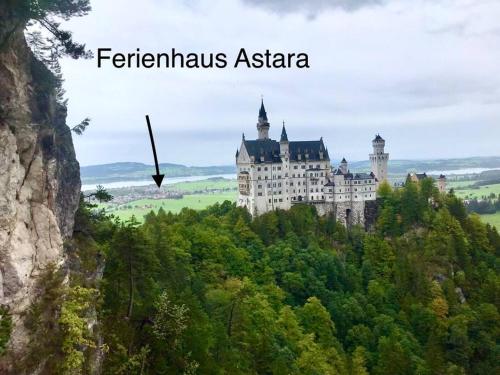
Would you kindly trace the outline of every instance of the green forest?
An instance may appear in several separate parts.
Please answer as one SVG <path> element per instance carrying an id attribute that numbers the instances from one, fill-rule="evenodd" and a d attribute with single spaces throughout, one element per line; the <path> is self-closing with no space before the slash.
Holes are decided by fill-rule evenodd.
<path id="1" fill-rule="evenodd" d="M 358 227 L 346 228 L 329 217 L 319 217 L 312 206 L 296 205 L 289 211 L 276 211 L 252 219 L 246 211 L 227 201 L 200 211 L 185 209 L 178 213 L 150 212 L 142 225 L 134 219 L 124 222 L 97 210 L 83 199 L 78 213 L 72 255 L 74 274 L 68 291 L 61 292 L 56 272 L 47 274 L 45 298 L 32 308 L 33 329 L 51 333 L 35 343 L 33 365 L 41 358 L 49 358 L 48 368 L 51 373 L 87 373 L 91 357 L 100 352 L 104 374 L 488 374 L 499 373 L 499 267 L 500 237 L 495 228 L 481 222 L 478 216 L 468 214 L 461 200 L 452 193 L 440 195 L 430 178 L 393 191 L 387 184 L 379 188 L 379 218 L 370 232 Z M 57 323 L 53 325 L 53 314 L 37 314 L 50 299 L 50 306 L 60 306 Z M 91 330 L 87 329 L 89 311 L 95 311 L 98 324 Z M 102 280 L 95 281 L 96 269 L 102 269 Z"/>

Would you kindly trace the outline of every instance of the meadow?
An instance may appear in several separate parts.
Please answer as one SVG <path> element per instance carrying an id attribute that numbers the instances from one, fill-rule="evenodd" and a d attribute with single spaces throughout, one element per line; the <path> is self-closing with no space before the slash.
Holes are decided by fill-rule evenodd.
<path id="1" fill-rule="evenodd" d="M 480 215 L 482 221 L 490 224 L 494 226 L 499 230 L 500 230 L 500 212 L 497 211 L 495 214 L 488 214 Z"/>
<path id="2" fill-rule="evenodd" d="M 232 201 L 236 201 L 236 191 L 229 192 L 185 195 L 182 199 L 141 199 L 118 206 L 110 205 L 105 205 L 106 211 L 117 216 L 123 220 L 129 220 L 133 215 L 138 221 L 142 222 L 145 215 L 151 211 L 157 212 L 162 207 L 166 212 L 179 213 L 184 207 L 199 210 L 200 210 L 216 203 L 221 203 L 226 200 Z"/>
<path id="3" fill-rule="evenodd" d="M 168 179 L 166 187 L 170 190 L 186 192 L 195 192 L 211 190 L 228 190 L 237 188 L 237 181 L 234 179 L 232 180 L 220 178 L 214 178 L 197 181 L 192 181 L 180 182 L 172 184 L 168 184 Z"/>
<path id="4" fill-rule="evenodd" d="M 458 189 L 454 190 L 456 195 L 461 198 L 476 198 L 480 199 L 480 198 L 489 196 L 492 192 L 496 195 L 500 194 L 500 184 L 494 184 L 490 185 L 486 185 L 476 188 Z M 472 183 L 467 182 L 467 185 L 470 185 Z"/>

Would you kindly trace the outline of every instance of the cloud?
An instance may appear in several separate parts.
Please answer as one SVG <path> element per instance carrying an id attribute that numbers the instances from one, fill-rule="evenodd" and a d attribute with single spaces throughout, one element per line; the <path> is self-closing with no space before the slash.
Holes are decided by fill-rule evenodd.
<path id="1" fill-rule="evenodd" d="M 385 4 L 386 0 L 310 0 L 306 1 L 300 0 L 242 0 L 246 3 L 255 6 L 264 8 L 277 13 L 293 13 L 297 12 L 306 13 L 309 17 L 313 17 L 317 14 L 327 9 L 341 9 L 350 12 L 355 11 L 363 7 Z"/>
<path id="2" fill-rule="evenodd" d="M 241 47 L 250 52 L 308 52 L 311 69 L 222 69 L 218 70 L 188 69 L 132 69 L 96 68 L 96 61 L 63 59 L 62 64 L 69 104 L 68 123 L 77 123 L 86 116 L 92 117 L 92 124 L 84 135 L 75 139 L 78 158 L 83 165 L 116 161 L 134 161 L 151 162 L 151 152 L 144 115 L 150 115 L 161 161 L 201 165 L 234 163 L 234 150 L 240 143 L 242 131 L 249 138 L 255 137 L 258 108 L 262 93 L 271 123 L 271 136 L 279 138 L 281 120 L 285 120 L 290 139 L 318 139 L 323 135 L 333 158 L 344 156 L 350 160 L 365 159 L 374 133 L 381 132 L 387 140 L 393 158 L 441 157 L 497 154 L 500 135 L 500 66 L 499 33 L 480 34 L 499 27 L 495 16 L 500 9 L 500 2 L 485 2 L 473 7 L 457 7 L 455 1 L 402 0 L 356 2 L 358 11 L 325 11 L 334 7 L 344 10 L 348 1 L 326 2 L 268 2 L 273 10 L 260 1 L 192 0 L 188 4 L 174 0 L 143 0 L 140 13 L 135 11 L 134 0 L 122 0 L 123 6 L 117 8 L 114 0 L 102 0 L 93 2 L 94 10 L 86 17 L 72 19 L 66 27 L 74 32 L 76 39 L 86 43 L 89 48 L 109 47 L 118 52 L 163 52 L 174 48 L 185 53 L 225 52 L 232 61 Z M 466 37 L 452 32 L 429 33 L 466 20 Z M 302 14 L 325 9 L 311 21 Z"/>

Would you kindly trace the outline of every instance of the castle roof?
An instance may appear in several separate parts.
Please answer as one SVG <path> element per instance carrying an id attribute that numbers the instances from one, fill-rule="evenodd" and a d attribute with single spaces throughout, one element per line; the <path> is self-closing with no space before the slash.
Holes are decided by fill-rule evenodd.
<path id="1" fill-rule="evenodd" d="M 280 147 L 279 142 L 269 139 L 258 139 L 256 140 L 245 140 L 244 145 L 250 157 L 254 157 L 256 163 L 281 163 L 280 152 Z M 263 160 L 260 158 L 263 157 Z"/>
<path id="2" fill-rule="evenodd" d="M 263 103 L 263 98 L 261 102 L 261 107 L 260 107 L 258 119 L 263 122 L 268 122 L 267 114 Z"/>
<path id="3" fill-rule="evenodd" d="M 282 131 L 281 133 L 280 142 L 288 142 L 288 139 L 286 131 L 284 121 L 283 123 Z"/>
<path id="4" fill-rule="evenodd" d="M 374 139 L 374 141 L 384 141 L 384 139 L 378 134 L 377 134 Z"/>
<path id="5" fill-rule="evenodd" d="M 299 161 L 299 155 L 301 156 L 300 161 L 329 161 L 328 151 L 326 150 L 322 139 L 315 141 L 293 141 L 289 142 L 289 157 L 290 161 Z M 258 139 L 256 140 L 244 140 L 244 145 L 250 157 L 254 156 L 255 163 L 281 163 L 280 150 L 280 143 L 271 139 Z M 319 157 L 321 152 L 323 154 L 323 158 Z"/>
<path id="6" fill-rule="evenodd" d="M 350 172 L 344 173 L 343 174 L 340 168 L 339 168 L 335 170 L 334 174 L 337 175 L 343 175 L 345 180 L 359 180 L 374 179 L 375 177 L 376 176 L 372 173 L 374 172 L 366 173 L 356 173 L 354 174 Z"/>
<path id="7" fill-rule="evenodd" d="M 408 173 L 408 176 L 406 177 L 410 178 L 414 177 L 415 178 L 419 181 L 423 179 L 427 178 L 427 177 L 426 173 Z"/>
<path id="8" fill-rule="evenodd" d="M 300 161 L 306 160 L 306 153 L 307 155 L 307 160 L 312 161 L 329 160 L 328 150 L 326 150 L 322 139 L 316 141 L 295 141 L 289 142 L 289 147 L 290 157 L 289 155 L 291 161 L 299 161 L 298 155 L 302 155 Z M 321 152 L 323 154 L 323 158 L 319 157 Z"/>

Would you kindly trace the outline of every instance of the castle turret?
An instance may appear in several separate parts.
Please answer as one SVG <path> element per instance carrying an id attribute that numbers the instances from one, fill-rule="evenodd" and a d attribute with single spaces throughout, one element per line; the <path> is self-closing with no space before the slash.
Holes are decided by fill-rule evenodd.
<path id="1" fill-rule="evenodd" d="M 269 131 L 270 125 L 268 121 L 267 115 L 262 99 L 261 106 L 259 112 L 257 127 L 258 133 L 258 139 L 269 139 Z"/>
<path id="2" fill-rule="evenodd" d="M 285 123 L 283 121 L 283 125 L 280 140 L 280 155 L 283 156 L 288 156 L 289 154 L 289 143 L 285 127 Z"/>
<path id="3" fill-rule="evenodd" d="M 437 180 L 437 185 L 439 192 L 444 193 L 446 192 L 446 176 L 442 174 L 439 177 L 438 182 Z"/>
<path id="4" fill-rule="evenodd" d="M 345 158 L 343 158 L 339 166 L 339 170 L 344 174 L 346 174 L 348 171 L 348 166 L 347 162 Z"/>
<path id="5" fill-rule="evenodd" d="M 385 141 L 378 133 L 372 141 L 373 149 L 373 153 L 369 155 L 371 163 L 371 169 L 378 181 L 377 184 L 377 188 L 382 182 L 387 180 L 388 170 L 388 166 L 389 154 L 384 152 Z"/>

